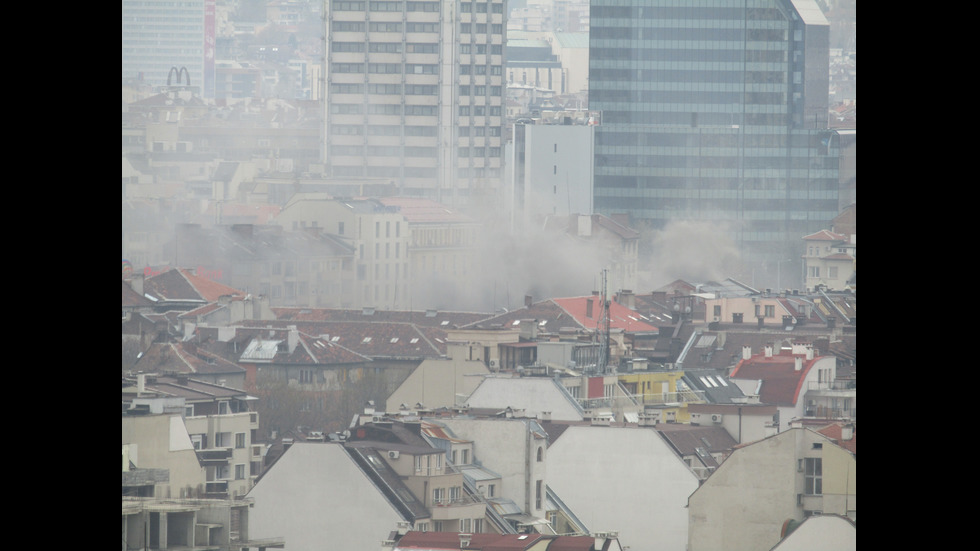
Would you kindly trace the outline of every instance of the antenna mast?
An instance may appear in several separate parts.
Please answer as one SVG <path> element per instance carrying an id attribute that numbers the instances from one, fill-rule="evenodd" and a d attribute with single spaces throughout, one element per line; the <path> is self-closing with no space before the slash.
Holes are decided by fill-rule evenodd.
<path id="1" fill-rule="evenodd" d="M 607 297 L 606 276 L 607 269 L 602 269 L 602 292 L 601 294 L 602 306 L 600 322 L 602 331 L 602 335 L 600 341 L 600 349 L 598 365 L 598 372 L 605 373 L 608 363 L 610 350 L 610 326 L 609 301 Z"/>

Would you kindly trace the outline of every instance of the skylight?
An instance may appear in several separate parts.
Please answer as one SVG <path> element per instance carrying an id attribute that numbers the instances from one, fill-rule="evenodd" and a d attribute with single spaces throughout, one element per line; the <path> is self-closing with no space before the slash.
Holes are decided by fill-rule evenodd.
<path id="1" fill-rule="evenodd" d="M 414 344 L 418 342 L 419 340 L 419 338 L 415 337 L 410 340 L 410 344 Z"/>
<path id="2" fill-rule="evenodd" d="M 397 337 L 395 337 L 391 339 L 390 342 L 391 343 L 393 344 L 398 342 L 399 338 Z"/>
<path id="3" fill-rule="evenodd" d="M 373 337 L 364 337 L 364 340 L 363 338 L 362 343 L 367 343 L 371 342 L 372 338 Z"/>

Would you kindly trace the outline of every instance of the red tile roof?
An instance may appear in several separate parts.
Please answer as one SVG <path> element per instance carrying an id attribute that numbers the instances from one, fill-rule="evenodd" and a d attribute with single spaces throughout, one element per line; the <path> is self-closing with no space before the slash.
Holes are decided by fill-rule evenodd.
<path id="1" fill-rule="evenodd" d="M 161 300 L 180 300 L 215 302 L 223 295 L 244 296 L 244 292 L 206 278 L 195 275 L 189 270 L 181 268 L 175 268 L 147 278 L 144 283 L 144 292 Z"/>
<path id="2" fill-rule="evenodd" d="M 820 231 L 802 238 L 805 240 L 838 241 L 846 241 L 848 240 L 847 236 L 826 230 L 820 230 Z"/>
<path id="3" fill-rule="evenodd" d="M 811 360 L 806 360 L 804 355 L 788 353 L 775 354 L 768 358 L 763 355 L 756 355 L 747 360 L 741 360 L 732 372 L 729 379 L 738 379 L 761 380 L 762 384 L 759 399 L 764 403 L 782 406 L 791 406 L 796 404 L 799 398 L 803 382 L 809 370 L 821 357 L 816 356 Z M 795 371 L 795 362 L 797 357 L 803 357 L 801 371 Z"/>
<path id="4" fill-rule="evenodd" d="M 839 423 L 834 423 L 816 431 L 821 434 L 835 440 L 838 445 L 856 455 L 856 426 L 854 427 L 851 439 L 849 440 L 841 440 L 843 424 Z"/>
<path id="5" fill-rule="evenodd" d="M 470 544 L 465 549 L 470 550 L 489 551 L 522 550 L 527 549 L 544 537 L 540 534 L 506 534 L 476 533 L 471 535 Z M 411 531 L 404 535 L 396 545 L 396 549 L 452 550 L 457 551 L 461 549 L 459 533 L 451 532 L 423 532 Z"/>
<path id="6" fill-rule="evenodd" d="M 551 299 L 569 314 L 582 326 L 590 330 L 600 329 L 601 315 L 601 297 L 594 295 L 582 297 Z M 610 328 L 614 330 L 621 330 L 632 333 L 639 332 L 645 332 L 658 333 L 658 328 L 643 321 L 642 317 L 636 312 L 610 299 Z M 593 304 L 591 317 L 587 316 L 588 310 L 588 304 L 591 300 Z"/>

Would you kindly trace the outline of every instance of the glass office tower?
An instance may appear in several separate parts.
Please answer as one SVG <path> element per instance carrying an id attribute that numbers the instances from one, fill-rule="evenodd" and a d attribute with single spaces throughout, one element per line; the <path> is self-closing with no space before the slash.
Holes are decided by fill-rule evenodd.
<path id="1" fill-rule="evenodd" d="M 741 253 L 745 274 L 752 273 L 764 287 L 765 273 L 782 269 L 783 281 L 799 266 L 802 236 L 826 227 L 838 212 L 838 136 L 828 129 L 829 24 L 813 0 L 591 0 L 589 109 L 601 111 L 602 122 L 596 131 L 595 162 L 595 210 L 605 214 L 629 212 L 639 226 L 658 229 L 677 219 L 709 222 L 729 234 Z"/>

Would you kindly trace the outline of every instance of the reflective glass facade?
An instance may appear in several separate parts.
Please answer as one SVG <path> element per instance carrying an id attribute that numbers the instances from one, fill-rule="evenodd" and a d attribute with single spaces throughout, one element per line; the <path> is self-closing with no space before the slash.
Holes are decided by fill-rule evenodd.
<path id="1" fill-rule="evenodd" d="M 690 219 L 717 222 L 720 229 L 728 229 L 747 262 L 799 254 L 801 236 L 825 228 L 838 212 L 838 137 L 827 129 L 829 25 L 812 0 L 593 0 L 591 4 L 589 108 L 602 112 L 601 124 L 596 130 L 595 161 L 595 210 L 605 214 L 628 212 L 651 227 L 660 228 L 672 220 Z"/>

